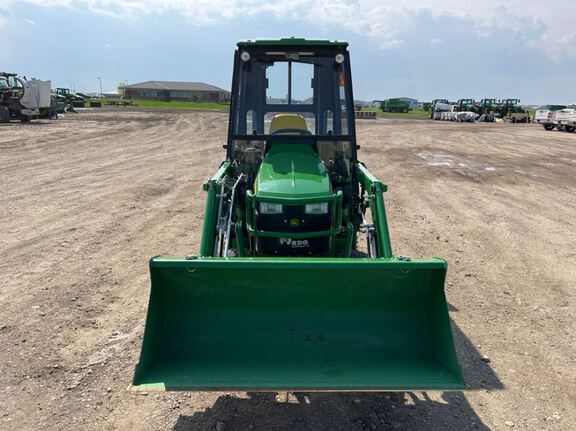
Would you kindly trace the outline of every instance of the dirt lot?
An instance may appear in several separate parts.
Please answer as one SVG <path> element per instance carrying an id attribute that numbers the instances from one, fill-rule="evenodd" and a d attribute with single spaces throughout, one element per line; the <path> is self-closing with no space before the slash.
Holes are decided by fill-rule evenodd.
<path id="1" fill-rule="evenodd" d="M 358 124 L 362 158 L 373 172 L 391 186 L 386 196 L 395 253 L 414 257 L 441 256 L 449 260 L 447 292 L 460 360 L 470 391 L 460 392 L 337 394 L 165 393 L 135 394 L 127 391 L 139 352 L 149 290 L 147 260 L 155 254 L 187 254 L 198 249 L 203 215 L 202 182 L 210 177 L 223 157 L 225 113 L 110 111 L 105 110 L 68 116 L 58 121 L 0 125 L 0 429 L 13 430 L 330 430 L 400 429 L 405 430 L 485 430 L 489 429 L 576 430 L 576 134 L 543 131 L 541 127 L 392 120 L 363 121 Z"/>

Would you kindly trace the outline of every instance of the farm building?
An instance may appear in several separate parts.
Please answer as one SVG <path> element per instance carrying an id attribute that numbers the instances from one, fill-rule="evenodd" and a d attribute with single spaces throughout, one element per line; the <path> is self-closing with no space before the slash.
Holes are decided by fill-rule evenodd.
<path id="1" fill-rule="evenodd" d="M 230 92 L 215 86 L 199 82 L 150 81 L 125 86 L 125 99 L 147 99 L 167 101 L 174 100 L 181 100 L 201 102 L 228 102 L 230 99 Z"/>

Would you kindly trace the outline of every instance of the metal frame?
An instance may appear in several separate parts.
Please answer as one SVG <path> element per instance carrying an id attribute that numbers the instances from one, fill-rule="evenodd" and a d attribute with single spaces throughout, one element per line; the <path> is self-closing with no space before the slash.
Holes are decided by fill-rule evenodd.
<path id="1" fill-rule="evenodd" d="M 241 128 L 244 133 L 236 133 L 236 121 L 240 118 L 245 118 L 248 110 L 245 106 L 246 96 L 237 91 L 240 79 L 252 79 L 251 83 L 246 82 L 242 87 L 250 86 L 253 106 L 261 109 L 262 119 L 267 112 L 314 112 L 316 124 L 326 120 L 320 116 L 329 107 L 331 111 L 335 106 L 340 106 L 338 88 L 333 86 L 330 82 L 324 83 L 322 88 L 314 87 L 314 103 L 298 105 L 268 104 L 264 103 L 266 88 L 262 86 L 265 81 L 257 74 L 249 77 L 241 71 L 251 67 L 251 63 L 241 62 L 240 55 L 243 50 L 247 50 L 253 56 L 263 55 L 267 52 L 272 52 L 276 49 L 289 53 L 302 51 L 302 47 L 295 46 L 239 44 L 234 56 L 234 67 L 231 94 L 232 94 L 229 118 L 227 160 L 231 159 L 231 145 L 233 140 L 266 140 L 271 135 L 261 134 L 251 134 Z M 345 77 L 345 83 L 347 134 L 336 133 L 340 130 L 335 130 L 333 135 L 314 135 L 314 138 L 335 141 L 352 141 L 354 161 L 356 158 L 356 134 L 354 118 L 354 103 L 349 53 L 346 49 L 346 44 L 332 44 L 306 45 L 306 51 L 316 52 L 327 58 L 322 67 L 335 67 L 333 59 L 337 54 L 343 54 L 345 59 L 343 63 L 337 66 L 343 70 Z M 341 110 L 336 110 L 332 112 L 334 124 L 341 124 Z M 314 76 L 315 82 L 319 82 L 320 73 L 315 69 Z M 321 94 L 332 93 L 330 97 L 320 99 L 318 95 L 321 91 Z M 263 130 L 263 125 L 259 130 Z"/>

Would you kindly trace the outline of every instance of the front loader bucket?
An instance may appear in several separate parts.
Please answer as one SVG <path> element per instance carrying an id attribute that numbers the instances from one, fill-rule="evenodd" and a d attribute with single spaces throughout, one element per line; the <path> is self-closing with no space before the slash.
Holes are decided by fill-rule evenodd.
<path id="1" fill-rule="evenodd" d="M 152 288 L 140 361 L 134 375 L 133 388 L 140 390 L 388 390 L 462 389 L 464 385 L 454 346 L 443 287 L 446 269 L 445 260 L 405 261 L 390 259 L 200 258 L 189 260 L 182 258 L 153 258 L 150 263 Z"/>

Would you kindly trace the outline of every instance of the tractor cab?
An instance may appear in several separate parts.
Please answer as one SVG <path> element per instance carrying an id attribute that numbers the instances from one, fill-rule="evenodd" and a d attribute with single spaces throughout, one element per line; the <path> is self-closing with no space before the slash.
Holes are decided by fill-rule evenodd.
<path id="1" fill-rule="evenodd" d="M 351 166 L 356 160 L 354 112 L 347 43 L 298 39 L 291 38 L 272 41 L 240 42 L 235 54 L 231 114 L 228 143 L 228 158 L 246 177 L 246 189 L 239 193 L 246 202 L 247 232 L 253 241 L 255 254 L 265 256 L 333 256 L 336 252 L 336 241 L 352 241 L 354 228 L 342 229 L 342 213 L 350 220 L 356 220 L 351 197 L 358 189 L 353 187 Z"/>

